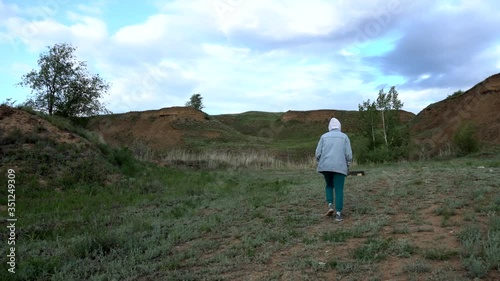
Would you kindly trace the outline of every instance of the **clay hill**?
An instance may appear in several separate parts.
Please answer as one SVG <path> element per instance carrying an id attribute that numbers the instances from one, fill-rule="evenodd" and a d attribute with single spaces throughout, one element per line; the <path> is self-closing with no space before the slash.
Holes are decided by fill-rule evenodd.
<path id="1" fill-rule="evenodd" d="M 113 146 L 146 147 L 155 151 L 162 151 L 176 147 L 189 146 L 195 146 L 204 142 L 210 143 L 212 141 L 216 140 L 220 141 L 231 137 L 237 139 L 241 135 L 233 129 L 203 113 L 203 112 L 190 107 L 172 107 L 156 110 L 99 116 L 89 119 L 88 128 L 93 131 L 98 132 L 107 143 Z"/>
<path id="2" fill-rule="evenodd" d="M 16 170 L 18 173 L 26 175 L 25 184 L 37 188 L 41 187 L 62 188 L 70 184 L 87 183 L 108 183 L 118 176 L 118 171 L 113 160 L 112 150 L 105 151 L 100 148 L 94 136 L 84 129 L 74 126 L 67 120 L 55 117 L 50 117 L 31 111 L 27 111 L 7 106 L 0 106 L 0 171 L 7 168 Z"/>
<path id="3" fill-rule="evenodd" d="M 57 141 L 58 143 L 73 144 L 80 146 L 88 146 L 90 143 L 85 139 L 74 133 L 64 130 L 62 130 L 43 118 L 41 118 L 35 114 L 31 114 L 23 110 L 18 109 L 6 106 L 0 106 L 0 139 L 3 145 L 1 146 L 0 155 L 4 152 L 12 148 L 17 144 L 24 141 L 23 138 L 27 141 L 24 145 L 25 150 L 31 147 L 29 139 L 48 139 L 52 141 Z"/>
<path id="4" fill-rule="evenodd" d="M 269 143 L 286 151 L 293 147 L 308 151 L 316 144 L 318 136 L 325 132 L 328 121 L 331 117 L 337 117 L 342 123 L 342 130 L 353 135 L 358 132 L 359 111 L 330 110 L 288 111 L 283 113 L 261 112 L 255 111 L 238 114 L 227 114 L 211 116 L 192 108 L 180 107 L 174 107 L 157 110 L 100 116 L 92 119 L 88 128 L 100 133 L 105 141 L 111 145 L 131 147 L 141 145 L 157 151 L 163 151 L 178 147 L 188 148 L 213 147 L 226 149 L 257 148 L 266 148 Z M 433 156 L 446 147 L 450 147 L 453 136 L 462 125 L 469 122 L 475 125 L 480 142 L 486 144 L 500 144 L 500 73 L 488 78 L 460 95 L 451 97 L 428 106 L 417 115 L 404 111 L 400 111 L 400 120 L 410 125 L 412 139 L 417 146 Z"/>
<path id="5" fill-rule="evenodd" d="M 482 143 L 488 145 L 496 145 L 500 144 L 500 73 L 489 77 L 476 85 L 459 96 L 451 97 L 436 103 L 430 105 L 420 112 L 412 122 L 411 126 L 413 139 L 417 145 L 430 152 L 431 155 L 439 153 L 439 151 L 445 149 L 447 145 L 451 143 L 454 135 L 462 125 L 469 123 L 474 125 L 477 139 Z"/>
<path id="6" fill-rule="evenodd" d="M 237 114 L 227 114 L 210 116 L 193 108 L 185 107 L 172 107 L 162 109 L 101 116 L 91 118 L 88 127 L 92 131 L 99 132 L 106 143 L 116 146 L 140 147 L 145 146 L 155 151 L 164 151 L 174 148 L 198 148 L 206 146 L 240 149 L 244 147 L 256 147 L 267 144 L 271 141 L 295 141 L 298 146 L 303 142 L 311 142 L 311 147 L 316 144 L 318 136 L 325 132 L 330 118 L 335 116 L 342 122 L 343 130 L 349 133 L 356 133 L 359 127 L 356 121 L 360 114 L 356 111 L 326 110 L 302 111 L 290 111 L 283 113 L 260 112 L 254 111 Z M 409 112 L 401 111 L 401 120 L 406 123 L 416 115 Z"/>
<path id="7" fill-rule="evenodd" d="M 88 140 L 69 130 L 59 128 L 47 120 L 44 119 L 34 113 L 32 114 L 26 111 L 6 106 L 0 106 L 0 157 L 6 157 L 17 153 L 21 153 L 25 154 L 31 150 L 37 148 L 37 143 L 45 143 L 46 145 L 41 147 L 50 154 L 51 147 L 48 143 L 55 144 L 59 144 L 63 146 L 73 146 L 77 148 L 84 149 L 88 148 L 92 145 Z"/>
<path id="8" fill-rule="evenodd" d="M 153 148 L 157 148 L 173 146 L 183 143 L 182 134 L 182 130 L 174 125 L 184 122 L 203 123 L 205 120 L 203 113 L 190 108 L 179 108 L 166 108 L 158 110 L 152 110 L 141 112 L 133 112 L 103 116 L 92 119 L 89 125 L 91 129 L 99 132 L 107 143 L 116 146 L 128 146 L 138 142 L 144 142 Z"/>
<path id="9" fill-rule="evenodd" d="M 114 147 L 128 146 L 137 155 L 145 151 L 154 152 L 163 152 L 174 148 L 193 149 L 218 149 L 240 151 L 241 149 L 254 150 L 266 149 L 288 157 L 292 154 L 300 156 L 310 153 L 317 143 L 318 136 L 327 130 L 328 119 L 336 116 L 342 123 L 342 130 L 354 136 L 358 131 L 359 111 L 325 110 L 273 112 L 259 112 L 255 111 L 236 114 L 227 114 L 210 116 L 196 109 L 187 107 L 172 107 L 155 110 L 98 116 L 87 119 L 87 129 L 98 135 L 102 141 Z M 451 142 L 453 136 L 463 124 L 470 122 L 476 126 L 478 139 L 485 144 L 500 144 L 500 74 L 496 74 L 476 85 L 464 93 L 430 105 L 417 115 L 404 111 L 400 111 L 400 120 L 410 125 L 413 139 L 418 146 L 432 153 L 437 153 Z M 0 106 L 0 157 L 11 156 L 33 149 L 38 143 L 51 143 L 40 148 L 47 155 L 53 154 L 54 150 L 61 150 L 65 144 L 75 147 L 73 155 L 68 155 L 65 159 L 69 161 L 83 150 L 92 151 L 92 158 L 100 157 L 99 148 L 95 148 L 95 141 L 85 137 L 86 131 L 81 128 L 79 133 L 64 126 L 55 126 L 53 120 L 49 121 L 39 114 L 5 106 Z M 33 162 L 33 169 L 46 169 L 39 166 Z"/>
<path id="10" fill-rule="evenodd" d="M 359 111 L 331 110 L 312 110 L 310 111 L 288 111 L 281 116 L 281 120 L 286 123 L 290 122 L 311 123 L 315 123 L 328 124 L 329 120 L 334 117 L 340 120 L 342 124 L 342 130 L 349 133 L 357 133 L 359 126 Z M 406 123 L 413 119 L 416 116 L 412 113 L 400 109 L 399 114 L 400 121 L 403 123 Z"/>

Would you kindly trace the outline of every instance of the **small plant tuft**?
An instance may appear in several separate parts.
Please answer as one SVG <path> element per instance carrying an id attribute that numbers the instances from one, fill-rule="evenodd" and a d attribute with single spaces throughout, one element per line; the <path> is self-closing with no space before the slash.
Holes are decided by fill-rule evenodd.
<path id="1" fill-rule="evenodd" d="M 476 136 L 476 131 L 475 126 L 471 123 L 464 123 L 458 130 L 453 137 L 453 141 L 459 155 L 465 155 L 473 153 L 479 151 L 479 143 Z"/>
<path id="2" fill-rule="evenodd" d="M 440 247 L 436 248 L 433 248 L 427 249 L 423 252 L 423 256 L 427 259 L 440 261 L 449 260 L 459 255 L 457 251 L 444 248 L 438 248 Z"/>

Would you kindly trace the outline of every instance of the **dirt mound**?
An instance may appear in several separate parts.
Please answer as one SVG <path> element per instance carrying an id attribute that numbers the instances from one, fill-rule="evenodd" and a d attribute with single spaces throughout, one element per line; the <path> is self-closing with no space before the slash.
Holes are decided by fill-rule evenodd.
<path id="1" fill-rule="evenodd" d="M 107 143 L 113 146 L 126 146 L 137 149 L 147 149 L 155 151 L 163 151 L 168 149 L 185 145 L 191 141 L 198 139 L 209 140 L 218 138 L 224 135 L 227 130 L 224 130 L 216 120 L 212 120 L 203 112 L 190 107 L 171 107 L 158 110 L 152 110 L 141 112 L 133 112 L 93 117 L 89 122 L 88 128 L 93 131 L 98 132 Z"/>
<path id="2" fill-rule="evenodd" d="M 294 111 L 290 110 L 285 113 L 281 118 L 282 122 L 287 122 L 296 121 L 304 123 L 307 122 L 323 122 L 328 123 L 331 118 L 338 116 L 340 111 L 336 110 L 322 110 L 300 111 Z M 351 113 L 355 113 L 352 110 Z"/>
<path id="3" fill-rule="evenodd" d="M 157 110 L 151 110 L 140 112 L 131 112 L 127 114 L 135 114 L 139 113 L 142 118 L 166 118 L 171 121 L 173 120 L 178 121 L 182 120 L 187 121 L 187 120 L 200 121 L 205 121 L 205 114 L 201 111 L 195 109 L 191 107 L 172 107 L 168 108 L 164 108 Z"/>
<path id="4" fill-rule="evenodd" d="M 329 120 L 333 117 L 337 118 L 341 122 L 343 131 L 350 132 L 355 132 L 359 126 L 358 122 L 359 118 L 359 111 L 330 110 L 312 110 L 310 111 L 288 111 L 282 115 L 281 120 L 285 123 L 289 122 L 312 123 L 321 123 L 328 124 Z M 408 122 L 415 116 L 413 113 L 401 110 L 400 113 L 400 120 L 404 123 Z"/>
<path id="5" fill-rule="evenodd" d="M 22 136 L 51 139 L 59 143 L 78 144 L 90 144 L 86 140 L 71 132 L 62 130 L 57 127 L 46 120 L 22 110 L 6 106 L 0 106 L 0 137 L 7 138 L 14 138 Z"/>
<path id="6" fill-rule="evenodd" d="M 461 126 L 469 122 L 475 126 L 476 130 L 476 136 L 481 143 L 488 144 L 500 144 L 500 73 L 491 76 L 462 94 L 458 96 L 448 98 L 444 100 L 430 105 L 420 112 L 414 120 L 412 127 L 412 137 L 416 144 L 431 155 L 435 155 L 444 150 L 451 145 L 452 139 L 455 134 Z"/>
<path id="7" fill-rule="evenodd" d="M 96 144 L 96 139 L 91 133 L 73 125 L 72 123 L 65 119 L 5 106 L 0 106 L 0 174 L 7 168 L 20 172 L 28 178 L 26 188 L 52 188 L 59 190 L 84 184 L 106 184 L 119 177 L 116 173 L 116 169 L 106 156 Z"/>

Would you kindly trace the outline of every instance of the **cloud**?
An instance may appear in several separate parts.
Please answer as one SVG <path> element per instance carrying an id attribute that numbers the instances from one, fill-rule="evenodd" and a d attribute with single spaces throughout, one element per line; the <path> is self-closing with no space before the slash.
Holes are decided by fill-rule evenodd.
<path id="1" fill-rule="evenodd" d="M 219 28 L 226 33 L 232 33 L 241 30 L 251 31 L 256 34 L 274 40 L 278 40 L 287 39 L 303 35 L 323 35 L 340 25 L 338 12 L 326 1 L 319 1 L 302 2 L 270 1 L 266 2 L 258 1 L 247 2 L 232 6 L 224 7 L 219 7 L 218 15 L 219 19 Z"/>
<path id="2" fill-rule="evenodd" d="M 96 43 L 104 41 L 107 37 L 106 24 L 101 20 L 89 17 L 77 15 L 73 13 L 69 13 L 69 18 L 74 22 L 70 25 L 65 25 L 51 18 L 47 18 L 39 21 L 32 21 L 28 19 L 20 17 L 12 17 L 6 20 L 5 25 L 10 38 L 12 38 L 12 46 L 15 51 L 19 52 L 21 47 L 20 42 L 32 52 L 37 53 L 44 51 L 47 46 L 62 42 L 71 43 L 79 47 L 79 49 L 87 49 L 96 50 Z"/>
<path id="3" fill-rule="evenodd" d="M 101 1 L 102 2 L 98 2 L 96 1 L 90 5 L 80 4 L 77 5 L 78 10 L 82 13 L 88 15 L 92 15 L 99 16 L 103 15 L 103 7 L 101 6 L 105 5 L 105 2 Z"/>
<path id="4" fill-rule="evenodd" d="M 360 74 L 346 72 L 344 64 L 335 62 L 336 57 L 323 58 L 318 54 L 307 55 L 286 50 L 280 50 L 265 52 L 260 52 L 242 48 L 234 48 L 218 45 L 206 46 L 207 56 L 197 64 L 195 77 L 205 77 L 198 86 L 199 91 L 206 95 L 206 103 L 213 99 L 219 103 L 234 103 L 238 100 L 246 100 L 246 106 L 240 108 L 247 110 L 254 110 L 285 111 L 290 109 L 303 110 L 325 107 L 344 109 L 354 109 L 353 104 L 357 106 L 355 99 L 359 94 L 360 87 L 373 88 L 370 84 L 363 85 Z"/>
<path id="5" fill-rule="evenodd" d="M 202 93 L 208 113 L 240 112 L 250 110 L 285 111 L 290 109 L 301 110 L 328 108 L 356 110 L 359 103 L 369 98 L 374 100 L 380 88 L 396 85 L 406 109 L 414 112 L 458 89 L 465 90 L 500 68 L 500 39 L 495 29 L 500 23 L 495 1 L 410 1 L 404 0 L 344 1 L 226 0 L 152 1 L 153 7 L 135 7 L 148 12 L 132 18 L 118 19 L 116 13 L 126 11 L 127 7 L 119 5 L 120 11 L 114 11 L 112 2 L 100 0 L 82 4 L 52 6 L 46 5 L 25 7 L 5 3 L 0 0 L 0 41 L 18 48 L 18 54 L 23 54 L 26 45 L 31 55 L 44 51 L 46 46 L 61 42 L 71 43 L 78 47 L 78 58 L 89 62 L 89 68 L 113 84 L 109 96 L 105 97 L 112 111 L 144 110 L 175 105 L 183 105 L 193 93 Z"/>
<path id="6" fill-rule="evenodd" d="M 156 15 L 150 16 L 146 22 L 140 24 L 129 26 L 124 27 L 114 34 L 113 37 L 117 44 L 130 45 L 135 45 L 144 46 L 158 44 L 164 39 L 167 34 L 168 30 L 167 28 L 171 23 L 169 16 L 160 14 Z"/>
<path id="7" fill-rule="evenodd" d="M 399 97 L 404 103 L 403 109 L 410 112 L 417 113 L 429 105 L 439 100 L 446 98 L 448 94 L 452 94 L 454 91 L 450 88 L 442 89 L 444 88 L 429 88 L 425 89 L 418 90 L 414 89 L 398 89 Z"/>
<path id="8" fill-rule="evenodd" d="M 20 12 L 20 8 L 15 4 L 7 4 L 2 1 L 0 1 L 0 23 L 4 23 L 6 19 L 7 19 L 13 15 L 18 13 Z"/>
<path id="9" fill-rule="evenodd" d="M 110 81 L 112 85 L 109 95 L 105 98 L 105 102 L 109 103 L 113 109 L 111 111 L 124 110 L 128 111 L 135 110 L 144 110 L 170 106 L 175 105 L 183 105 L 192 92 L 197 80 L 188 69 L 187 69 L 173 61 L 163 60 L 156 64 L 138 64 L 131 66 L 126 66 L 122 65 L 118 71 L 112 71 L 117 69 L 116 65 L 110 64 L 102 65 L 101 68 L 107 73 L 114 73 L 107 75 L 106 79 Z"/>
<path id="10" fill-rule="evenodd" d="M 406 22 L 404 35 L 397 41 L 393 50 L 381 56 L 369 58 L 366 60 L 374 64 L 385 74 L 397 74 L 408 78 L 407 87 L 422 89 L 430 87 L 440 87 L 444 88 L 459 84 L 466 85 L 477 83 L 479 79 L 483 79 L 494 71 L 494 63 L 484 52 L 491 53 L 490 46 L 499 46 L 500 40 L 497 29 L 500 24 L 498 9 L 491 9 L 486 2 L 478 2 L 462 1 L 460 5 L 452 4 L 441 5 L 437 4 L 430 12 Z M 428 79 L 419 79 L 425 74 Z"/>

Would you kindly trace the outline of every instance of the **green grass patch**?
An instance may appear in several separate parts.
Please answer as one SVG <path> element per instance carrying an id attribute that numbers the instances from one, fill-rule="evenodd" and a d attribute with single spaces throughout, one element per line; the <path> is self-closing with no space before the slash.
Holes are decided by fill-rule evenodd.
<path id="1" fill-rule="evenodd" d="M 418 260 L 416 261 L 408 264 L 403 267 L 403 272 L 406 273 L 413 275 L 413 274 L 417 274 L 428 273 L 432 271 L 432 267 L 431 264 L 424 260 Z"/>
<path id="2" fill-rule="evenodd" d="M 363 245 L 355 249 L 353 253 L 353 257 L 354 259 L 366 262 L 375 262 L 380 261 L 384 259 L 388 256 L 388 251 L 391 245 L 392 241 L 391 239 L 384 240 L 376 239 L 368 239 Z"/>
<path id="3" fill-rule="evenodd" d="M 457 256 L 458 256 L 458 251 L 450 249 L 445 248 L 441 248 L 437 247 L 439 248 L 431 248 L 423 250 L 423 257 L 424 257 L 429 260 L 433 260 L 442 261 L 449 260 Z"/>
<path id="4" fill-rule="evenodd" d="M 357 166 L 366 172 L 366 177 L 348 177 L 345 188 L 345 222 L 339 223 L 324 217 L 324 180 L 313 168 L 267 167 L 168 168 L 136 161 L 128 149 L 113 149 L 104 145 L 95 148 L 95 163 L 77 158 L 86 151 L 71 152 L 74 147 L 59 146 L 41 138 L 27 137 L 38 150 L 31 153 L 18 152 L 2 159 L 0 174 L 4 175 L 12 160 L 25 161 L 24 172 L 16 173 L 16 207 L 20 212 L 17 226 L 19 263 L 15 277 L 0 271 L 0 280 L 154 280 L 242 280 L 250 278 L 266 280 L 294 279 L 301 280 L 322 280 L 334 275 L 343 280 L 381 280 L 387 262 L 400 261 L 396 278 L 440 280 L 465 280 L 484 277 L 499 269 L 500 222 L 497 211 L 499 179 L 487 169 L 474 168 L 481 160 L 467 158 L 456 160 Z M 430 225 L 428 215 L 446 217 L 452 222 L 460 221 L 451 230 L 459 235 L 444 235 L 439 226 Z M 108 166 L 116 178 L 105 184 L 91 178 L 90 170 L 100 174 Z M 460 249 L 435 247 L 437 242 L 459 239 Z M 0 205 L 7 205 L 6 189 L 0 191 Z M 69 158 L 57 172 L 53 170 L 64 157 Z M 44 179 L 47 185 L 42 189 L 39 179 Z M 5 267 L 7 259 L 4 255 L 0 260 Z M 457 258 L 461 258 L 461 264 L 451 263 Z M 493 157 L 481 166 L 496 161 Z M 69 186 L 59 186 L 62 181 Z"/>
<path id="5" fill-rule="evenodd" d="M 353 233 L 347 230 L 339 229 L 341 230 L 330 231 L 326 232 L 321 235 L 321 239 L 326 242 L 338 243 L 342 243 L 347 241 L 347 239 L 354 237 Z"/>

